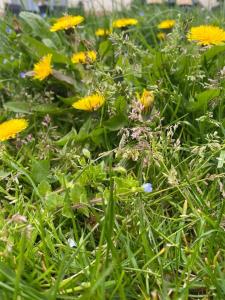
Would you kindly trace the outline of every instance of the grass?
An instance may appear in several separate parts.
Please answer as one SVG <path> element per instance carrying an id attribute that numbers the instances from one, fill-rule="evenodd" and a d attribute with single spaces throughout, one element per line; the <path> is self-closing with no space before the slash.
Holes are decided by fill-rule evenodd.
<path id="1" fill-rule="evenodd" d="M 49 33 L 49 20 L 43 20 L 36 16 L 24 13 L 17 19 L 6 18 L 0 22 L 0 38 L 3 44 L 0 53 L 0 121 L 21 117 L 29 119 L 29 128 L 14 138 L 0 144 L 0 206 L 0 299 L 30 300 L 77 299 L 224 299 L 225 237 L 224 230 L 225 190 L 224 186 L 225 158 L 224 45 L 203 48 L 186 40 L 186 34 L 191 26 L 207 23 L 222 26 L 224 21 L 223 11 L 206 12 L 195 8 L 187 12 L 180 9 L 142 7 L 136 6 L 129 11 L 101 17 L 87 16 L 85 25 L 67 34 L 63 32 Z M 32 70 L 34 64 L 46 53 L 53 53 L 52 64 L 57 73 L 40 82 L 28 76 L 21 78 L 20 73 Z M 94 36 L 94 31 L 100 26 L 106 27 L 120 15 L 139 18 L 139 25 L 123 31 L 115 30 L 110 37 L 99 39 Z M 76 100 L 95 91 L 101 92 L 106 98 L 106 104 L 94 112 L 77 111 L 70 106 Z M 69 59 L 75 50 L 95 49 L 98 56 L 97 62 L 92 65 L 73 65 Z M 157 40 L 157 23 L 168 18 L 176 18 L 177 24 L 164 41 Z M 155 96 L 154 105 L 150 110 L 144 111 L 137 105 L 137 93 L 141 94 L 143 89 L 152 90 Z M 143 183 L 152 183 L 153 192 L 144 192 Z"/>

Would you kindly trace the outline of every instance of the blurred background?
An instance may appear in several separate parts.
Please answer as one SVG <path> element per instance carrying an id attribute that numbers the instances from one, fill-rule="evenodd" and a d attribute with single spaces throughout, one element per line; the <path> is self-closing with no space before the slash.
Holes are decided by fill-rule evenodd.
<path id="1" fill-rule="evenodd" d="M 207 9 L 211 9 L 215 8 L 219 6 L 219 0 L 153 0 L 0 0 L 0 14 L 4 15 L 3 14 L 7 12 L 18 15 L 20 11 L 24 10 L 33 12 L 38 13 L 44 17 L 49 14 L 60 15 L 69 11 L 71 11 L 74 13 L 80 13 L 83 11 L 94 11 L 98 13 L 107 12 L 116 10 L 120 10 L 124 8 L 128 8 L 133 5 L 133 6 L 140 5 L 165 5 L 174 6 L 176 5 L 186 7 L 191 7 L 197 5 Z"/>

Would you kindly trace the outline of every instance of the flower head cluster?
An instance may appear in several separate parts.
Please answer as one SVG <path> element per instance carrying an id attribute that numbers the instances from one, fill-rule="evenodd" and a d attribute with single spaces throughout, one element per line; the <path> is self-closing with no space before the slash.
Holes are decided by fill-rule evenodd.
<path id="1" fill-rule="evenodd" d="M 116 28 L 123 28 L 129 26 L 133 26 L 138 24 L 138 20 L 133 18 L 121 18 L 123 19 L 118 19 L 113 22 L 113 27 Z"/>
<path id="2" fill-rule="evenodd" d="M 99 37 L 107 36 L 110 35 L 111 31 L 109 29 L 99 28 L 95 31 L 95 35 Z"/>
<path id="3" fill-rule="evenodd" d="M 24 119 L 11 119 L 0 124 L 0 141 L 4 141 L 14 137 L 19 133 L 28 127 L 28 122 Z"/>
<path id="4" fill-rule="evenodd" d="M 161 29 L 170 29 L 174 27 L 176 22 L 175 20 L 169 19 L 167 20 L 165 20 L 158 24 L 158 28 Z"/>
<path id="5" fill-rule="evenodd" d="M 74 103 L 73 104 L 72 106 L 76 109 L 87 111 L 94 111 L 101 107 L 105 102 L 105 98 L 102 95 L 98 94 L 95 94 L 82 98 Z"/>
<path id="6" fill-rule="evenodd" d="M 34 65 L 33 73 L 34 71 L 33 77 L 41 81 L 43 80 L 51 74 L 52 74 L 52 69 L 51 64 L 52 54 L 45 55 L 47 56 L 42 57 L 40 61 Z"/>
<path id="7" fill-rule="evenodd" d="M 144 109 L 148 109 L 151 108 L 154 102 L 154 93 L 151 91 L 149 91 L 145 89 L 144 90 L 142 94 L 142 95 L 137 94 L 137 97 L 140 102 L 142 105 Z"/>
<path id="8" fill-rule="evenodd" d="M 95 51 L 85 51 L 87 52 L 82 52 L 74 53 L 71 59 L 72 63 L 76 64 L 79 63 L 85 64 L 94 62 L 95 61 L 96 61 L 97 56 Z"/>
<path id="9" fill-rule="evenodd" d="M 76 16 L 66 15 L 56 20 L 56 21 L 50 29 L 51 32 L 54 32 L 62 30 L 66 30 L 74 27 L 78 25 L 84 21 L 84 17 L 80 16 Z"/>
<path id="10" fill-rule="evenodd" d="M 216 26 L 206 25 L 200 25 L 202 26 L 192 27 L 190 30 L 187 35 L 188 40 L 197 42 L 200 45 L 217 45 L 221 44 L 225 42 L 225 31 L 221 28 Z"/>

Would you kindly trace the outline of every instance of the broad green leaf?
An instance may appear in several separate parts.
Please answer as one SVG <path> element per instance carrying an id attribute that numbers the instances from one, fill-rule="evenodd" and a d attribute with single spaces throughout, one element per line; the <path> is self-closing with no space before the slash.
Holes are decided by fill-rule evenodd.
<path id="1" fill-rule="evenodd" d="M 92 118 L 88 118 L 86 122 L 84 122 L 84 123 L 80 129 L 78 134 L 81 136 L 81 135 L 89 133 L 92 126 Z"/>
<path id="2" fill-rule="evenodd" d="M 225 45 L 217 45 L 219 46 L 214 46 L 210 48 L 205 52 L 204 51 L 203 59 L 209 60 L 214 58 L 217 55 L 223 52 L 225 52 Z"/>
<path id="3" fill-rule="evenodd" d="M 47 209 L 48 208 L 49 210 L 53 210 L 64 206 L 64 197 L 55 193 L 52 193 L 48 194 L 45 198 L 44 203 Z"/>
<path id="4" fill-rule="evenodd" d="M 36 39 L 26 35 L 23 35 L 21 38 L 22 43 L 25 45 L 31 55 L 38 59 L 48 54 L 52 54 L 52 61 L 56 63 L 69 64 L 70 64 L 70 59 L 54 50 L 48 47 L 41 42 L 37 40 Z"/>
<path id="5" fill-rule="evenodd" d="M 35 32 L 39 32 L 41 27 L 45 30 L 49 30 L 50 27 L 40 15 L 29 12 L 24 11 L 22 12 L 21 12 L 19 16 L 32 30 L 35 34 Z"/>
<path id="6" fill-rule="evenodd" d="M 75 139 L 76 139 L 77 135 L 77 132 L 73 127 L 72 130 L 63 137 L 54 143 L 56 143 L 56 145 L 61 146 L 63 146 L 69 142 Z"/>
<path id="7" fill-rule="evenodd" d="M 203 111 L 206 110 L 208 102 L 216 97 L 218 97 L 220 94 L 220 90 L 218 89 L 210 89 L 212 90 L 207 90 L 201 93 L 195 95 L 195 99 L 198 101 L 189 102 L 188 107 L 187 105 L 187 110 L 191 112 L 199 111 Z"/>
<path id="8" fill-rule="evenodd" d="M 4 179 L 10 175 L 10 172 L 7 172 L 3 170 L 0 170 L 0 181 Z"/>
<path id="9" fill-rule="evenodd" d="M 128 70 L 130 69 L 130 65 L 129 60 L 128 58 L 121 55 L 120 55 L 116 63 L 116 67 L 120 67 L 123 71 L 124 72 L 128 71 L 126 72 L 129 73 Z"/>
<path id="10" fill-rule="evenodd" d="M 92 119 L 90 118 L 85 122 L 84 123 L 80 129 L 78 134 L 74 137 L 74 141 L 78 143 L 81 142 L 85 141 L 86 139 L 90 137 L 89 133 L 91 129 L 92 125 Z"/>
<path id="11" fill-rule="evenodd" d="M 105 127 L 111 131 L 116 131 L 126 126 L 128 122 L 127 118 L 126 116 L 121 114 L 122 115 L 117 115 L 113 117 L 107 121 L 103 123 L 104 127 Z"/>
<path id="12" fill-rule="evenodd" d="M 98 52 L 100 56 L 104 56 L 106 55 L 109 50 L 110 52 L 110 50 L 112 46 L 111 42 L 108 40 L 101 42 L 99 46 L 99 50 Z"/>
<path id="13" fill-rule="evenodd" d="M 75 184 L 71 190 L 70 193 L 71 199 L 71 203 L 87 203 L 87 195 L 86 190 L 84 186 L 85 185 Z"/>
<path id="14" fill-rule="evenodd" d="M 69 76 L 62 73 L 62 72 L 55 70 L 53 70 L 52 75 L 58 80 L 64 82 L 73 86 L 77 85 L 76 84 L 75 80 Z"/>
<path id="15" fill-rule="evenodd" d="M 50 168 L 50 164 L 49 160 L 40 160 L 38 161 L 34 161 L 32 164 L 32 172 L 31 170 L 32 177 L 36 183 L 39 183 L 44 180 L 47 180 L 48 174 L 49 176 Z"/>
<path id="16" fill-rule="evenodd" d="M 32 36 L 41 38 L 45 44 L 51 48 L 56 48 L 61 46 L 61 42 L 59 36 L 55 33 L 50 32 L 50 27 L 48 23 L 40 15 L 29 12 L 24 11 L 20 13 L 20 17 L 26 25 L 27 26 L 23 26 L 23 32 L 27 32 L 30 36 L 32 33 Z"/>
<path id="17" fill-rule="evenodd" d="M 96 145 L 103 145 L 105 141 L 104 135 L 105 129 L 101 127 L 99 128 L 97 128 L 92 131 L 89 136 Z"/>
<path id="18" fill-rule="evenodd" d="M 68 207 L 68 205 L 64 205 L 62 212 L 62 215 L 67 218 L 73 218 L 72 211 L 71 213 L 71 209 L 72 208 Z"/>
<path id="19" fill-rule="evenodd" d="M 129 193 L 133 191 L 136 192 L 138 187 L 139 187 L 139 183 L 136 179 L 131 176 L 128 176 L 124 177 L 115 177 L 115 190 L 117 194 Z"/>
<path id="20" fill-rule="evenodd" d="M 65 104 L 73 106 L 72 105 L 73 103 L 77 101 L 78 100 L 74 97 L 75 96 L 66 98 L 59 96 L 58 98 L 64 102 Z"/>
<path id="21" fill-rule="evenodd" d="M 39 104 L 41 105 L 37 105 L 32 108 L 32 111 L 37 112 L 43 114 L 60 114 L 64 112 L 65 112 L 65 110 L 58 107 L 56 106 L 58 105 L 52 104 Z"/>
<path id="22" fill-rule="evenodd" d="M 116 110 L 118 113 L 119 114 L 125 114 L 127 113 L 127 109 L 128 103 L 126 99 L 122 96 L 121 96 L 117 97 L 117 98 L 115 102 L 115 106 Z"/>
<path id="23" fill-rule="evenodd" d="M 4 103 L 4 108 L 10 111 L 17 113 L 22 113 L 29 114 L 31 113 L 30 110 L 29 106 L 27 102 L 11 101 L 9 102 Z"/>
<path id="24" fill-rule="evenodd" d="M 52 41 L 53 40 L 47 39 L 42 39 L 43 44 L 50 48 L 52 48 L 57 49 Z"/>
<path id="25" fill-rule="evenodd" d="M 38 186 L 38 190 L 41 196 L 44 196 L 42 197 L 47 196 L 45 195 L 51 192 L 51 186 L 48 181 L 44 180 L 42 180 L 39 184 Z"/>

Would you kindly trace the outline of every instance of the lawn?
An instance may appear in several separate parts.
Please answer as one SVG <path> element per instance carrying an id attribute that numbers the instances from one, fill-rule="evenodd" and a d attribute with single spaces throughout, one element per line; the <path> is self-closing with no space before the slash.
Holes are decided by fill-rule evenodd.
<path id="1" fill-rule="evenodd" d="M 53 17 L 43 18 L 28 12 L 22 12 L 18 18 L 8 16 L 0 20 L 0 260 L 0 300 L 109 299 L 135 300 L 200 299 L 225 299 L 225 66 L 225 12 L 222 8 L 211 12 L 205 11 L 197 7 L 188 9 L 146 6 L 134 6 L 130 10 L 101 15 L 85 14 L 58 19 Z"/>

